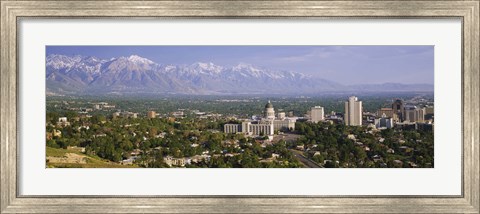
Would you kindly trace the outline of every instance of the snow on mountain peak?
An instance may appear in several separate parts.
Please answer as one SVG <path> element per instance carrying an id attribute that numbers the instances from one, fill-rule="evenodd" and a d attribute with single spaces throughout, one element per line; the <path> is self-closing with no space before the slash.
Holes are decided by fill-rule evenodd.
<path id="1" fill-rule="evenodd" d="M 179 93 L 204 91 L 200 93 L 226 93 L 242 91 L 249 92 L 277 91 L 282 93 L 287 88 L 294 89 L 305 86 L 310 91 L 336 86 L 334 84 L 327 84 L 322 80 L 315 82 L 314 78 L 303 78 L 307 75 L 291 71 L 271 70 L 245 63 L 241 63 L 237 65 L 223 67 L 210 62 L 197 62 L 189 65 L 159 64 L 137 55 L 124 56 L 110 59 L 104 59 L 95 57 L 83 56 L 47 55 L 46 60 L 47 80 L 56 83 L 49 86 L 49 90 L 63 90 L 82 91 L 109 92 L 118 90 L 127 92 L 131 90 L 162 91 Z M 190 88 L 185 88 L 186 84 Z"/>
<path id="2" fill-rule="evenodd" d="M 257 77 L 257 78 L 263 75 L 270 76 L 267 74 L 271 73 L 266 70 L 260 69 L 250 64 L 244 63 L 240 63 L 237 65 L 232 67 L 232 71 L 237 72 L 241 75 L 244 76 L 250 76 Z"/>
<path id="3" fill-rule="evenodd" d="M 77 56 L 71 57 L 63 55 L 55 54 L 51 54 L 46 57 L 46 65 L 47 67 L 51 67 L 55 69 L 69 69 L 73 67 L 77 62 L 81 60 L 82 59 Z"/>
<path id="4" fill-rule="evenodd" d="M 104 66 L 109 72 L 113 72 L 115 73 L 123 70 L 132 71 L 136 71 L 155 70 L 157 69 L 159 65 L 152 61 L 148 59 L 141 57 L 137 55 L 132 55 L 127 57 L 125 56 L 118 57 L 106 62 Z"/>
<path id="5" fill-rule="evenodd" d="M 247 63 L 240 63 L 233 67 L 234 70 L 236 70 L 248 69 L 252 70 L 252 69 L 259 70 L 252 65 Z"/>
<path id="6" fill-rule="evenodd" d="M 89 57 L 85 57 L 81 60 L 84 62 L 90 64 L 95 64 L 105 62 L 105 60 L 102 60 L 94 56 L 87 56 Z"/>
<path id="7" fill-rule="evenodd" d="M 102 59 L 92 56 L 82 56 L 78 55 L 72 56 L 58 55 L 52 54 L 47 56 L 47 60 L 46 64 L 50 71 L 56 70 L 65 73 L 72 71 L 98 75 L 107 71 L 116 73 L 123 70 L 132 71 L 145 71 L 147 70 L 160 72 L 177 73 L 177 75 L 184 75 L 188 76 L 205 75 L 231 79 L 246 78 L 293 79 L 306 77 L 303 74 L 289 71 L 275 71 L 257 67 L 247 63 L 240 63 L 234 66 L 228 67 L 223 67 L 210 62 L 196 62 L 192 64 L 183 66 L 173 65 L 168 65 L 162 66 L 148 59 L 137 55 L 123 56 L 116 58 L 112 58 L 109 60 Z"/>
<path id="8" fill-rule="evenodd" d="M 191 69 L 197 72 L 202 73 L 210 73 L 217 74 L 222 72 L 224 68 L 221 66 L 215 65 L 214 63 L 210 62 L 196 62 L 189 66 Z"/>
<path id="9" fill-rule="evenodd" d="M 156 64 L 154 62 L 146 58 L 141 57 L 137 55 L 132 55 L 128 57 L 128 61 L 129 60 L 136 63 L 152 64 Z"/>

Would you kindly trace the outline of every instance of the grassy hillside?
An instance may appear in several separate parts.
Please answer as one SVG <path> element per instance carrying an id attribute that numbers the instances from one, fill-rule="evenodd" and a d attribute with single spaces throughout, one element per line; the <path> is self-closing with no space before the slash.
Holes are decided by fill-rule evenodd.
<path id="1" fill-rule="evenodd" d="M 123 165 L 103 159 L 97 156 L 92 156 L 84 154 L 75 150 L 61 149 L 49 147 L 46 147 L 46 157 L 52 157 L 63 158 L 67 159 L 68 154 L 75 154 L 76 157 L 83 157 L 86 161 L 86 163 L 59 163 L 47 161 L 46 165 L 48 169 L 49 168 L 138 168 L 138 165 Z"/>

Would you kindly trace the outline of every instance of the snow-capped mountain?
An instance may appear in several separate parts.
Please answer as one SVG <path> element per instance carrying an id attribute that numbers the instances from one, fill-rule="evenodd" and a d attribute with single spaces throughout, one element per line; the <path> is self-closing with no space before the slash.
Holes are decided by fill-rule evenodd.
<path id="1" fill-rule="evenodd" d="M 317 93 L 342 90 L 347 88 L 337 83 L 319 78 L 315 78 L 301 73 L 289 71 L 275 71 L 243 63 L 230 67 L 222 66 L 209 62 L 197 62 L 190 65 L 163 65 L 137 55 L 114 58 L 106 60 L 91 56 L 69 56 L 52 54 L 46 57 L 46 68 L 47 92 L 58 94 L 77 94 L 136 93 L 140 92 L 147 93 L 194 94 L 284 94 Z"/>

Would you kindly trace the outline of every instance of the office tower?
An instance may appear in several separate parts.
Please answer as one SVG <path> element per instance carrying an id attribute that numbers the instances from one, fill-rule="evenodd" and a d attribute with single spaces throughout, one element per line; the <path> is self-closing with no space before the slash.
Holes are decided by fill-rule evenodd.
<path id="1" fill-rule="evenodd" d="M 424 120 L 425 116 L 425 108 L 418 108 L 415 106 L 406 106 L 404 111 L 405 113 L 405 121 L 422 123 L 426 120 Z"/>
<path id="2" fill-rule="evenodd" d="M 418 108 L 416 112 L 416 122 L 423 123 L 425 122 L 425 115 L 426 109 L 424 108 Z"/>
<path id="3" fill-rule="evenodd" d="M 398 120 L 403 121 L 405 120 L 405 115 L 404 104 L 402 100 L 398 99 L 396 99 L 392 104 L 392 108 L 395 114 L 397 114 L 397 116 Z"/>
<path id="4" fill-rule="evenodd" d="M 310 120 L 315 123 L 319 122 L 324 120 L 324 108 L 320 106 L 314 106 L 316 107 L 312 107 L 310 111 Z"/>
<path id="5" fill-rule="evenodd" d="M 344 120 L 346 125 L 351 126 L 361 126 L 362 124 L 362 111 L 363 113 L 362 105 L 362 101 L 358 101 L 358 98 L 354 96 L 349 97 L 349 98 L 348 102 L 345 102 L 345 111 Z"/>

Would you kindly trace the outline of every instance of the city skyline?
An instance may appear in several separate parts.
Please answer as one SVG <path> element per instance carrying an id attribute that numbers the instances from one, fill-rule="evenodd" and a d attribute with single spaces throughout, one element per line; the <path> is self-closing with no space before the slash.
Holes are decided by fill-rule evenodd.
<path id="1" fill-rule="evenodd" d="M 210 62 L 223 66 L 232 66 L 243 63 L 279 71 L 292 71 L 337 82 L 343 84 L 378 84 L 390 82 L 413 84 L 433 84 L 434 78 L 434 46 L 428 46 L 47 46 L 46 51 L 47 55 L 53 54 L 93 56 L 104 59 L 109 59 L 123 56 L 138 55 L 149 59 L 160 64 L 191 64 L 197 62 Z"/>
<path id="2" fill-rule="evenodd" d="M 434 168 L 434 46 L 47 46 L 45 59 L 46 103 L 45 137 L 46 141 L 46 167 L 57 168 L 284 168 Z"/>
<path id="3" fill-rule="evenodd" d="M 47 110 L 46 131 L 47 146 L 46 159 L 47 167 L 60 168 L 109 168 L 113 167 L 156 168 L 330 168 L 433 168 L 433 157 L 434 103 L 432 94 L 418 94 L 412 93 L 392 100 L 393 95 L 349 97 L 340 96 L 336 98 L 303 98 L 304 102 L 295 102 L 295 98 L 287 99 L 283 98 L 261 99 L 257 98 L 237 99 L 215 99 L 197 100 L 193 103 L 191 98 L 134 101 L 127 98 L 108 101 L 101 97 L 80 99 L 60 97 L 47 99 Z"/>

